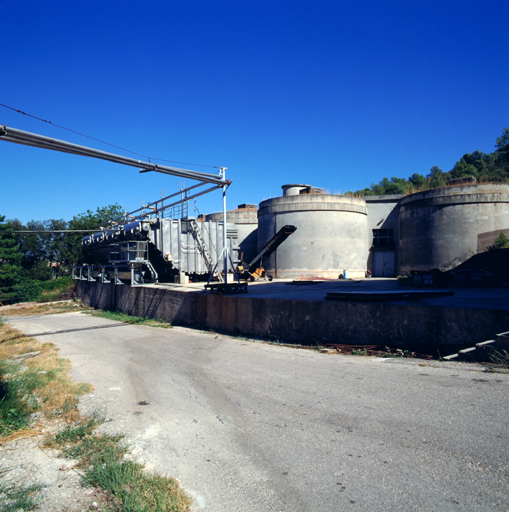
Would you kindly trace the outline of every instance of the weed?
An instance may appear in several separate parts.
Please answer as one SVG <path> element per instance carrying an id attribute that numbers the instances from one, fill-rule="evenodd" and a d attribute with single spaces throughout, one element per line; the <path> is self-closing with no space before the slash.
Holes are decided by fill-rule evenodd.
<path id="1" fill-rule="evenodd" d="M 18 486 L 12 484 L 0 483 L 0 510 L 7 512 L 30 511 L 35 510 L 38 505 L 37 499 L 35 495 L 42 487 L 37 485 L 33 485 L 28 487 Z M 0 470 L 0 476 L 2 476 L 2 470 Z"/>
<path id="2" fill-rule="evenodd" d="M 407 350 L 399 350 L 399 349 L 395 352 L 387 352 L 383 353 L 382 357 L 385 358 L 404 358 L 409 356 L 409 351 Z"/>
<path id="3" fill-rule="evenodd" d="M 493 364 L 492 365 L 488 365 L 486 370 L 487 372 L 502 373 L 506 373 L 509 368 L 509 355 L 507 351 L 503 350 L 499 351 L 495 350 L 493 354 L 490 357 Z"/>
<path id="4" fill-rule="evenodd" d="M 366 356 L 367 354 L 367 353 L 366 349 L 352 349 L 352 355 Z"/>
<path id="5" fill-rule="evenodd" d="M 173 328 L 173 326 L 161 319 L 157 320 L 145 317 L 141 317 L 131 316 L 125 313 L 118 311 L 110 312 L 112 311 L 96 310 L 89 311 L 84 312 L 93 316 L 97 316 L 129 324 L 144 325 L 166 329 Z"/>
<path id="6" fill-rule="evenodd" d="M 100 452 L 86 472 L 85 479 L 88 484 L 110 492 L 115 499 L 116 505 L 115 510 L 122 511 L 143 512 L 141 511 L 174 512 L 188 510 L 191 501 L 179 487 L 177 482 L 170 478 L 158 475 L 149 475 L 145 473 L 141 464 L 121 458 L 122 452 L 110 447 Z"/>
<path id="7" fill-rule="evenodd" d="M 78 459 L 79 466 L 84 469 L 84 480 L 89 486 L 97 487 L 110 494 L 111 498 L 110 510 L 114 511 L 147 512 L 180 512 L 187 511 L 191 501 L 180 488 L 177 482 L 170 478 L 157 475 L 150 475 L 145 473 L 143 465 L 125 458 L 129 448 L 123 443 L 123 436 L 97 435 L 93 433 L 98 421 L 95 416 L 81 421 L 72 426 L 67 427 L 54 438 L 54 444 L 63 445 L 63 456 Z"/>
<path id="8" fill-rule="evenodd" d="M 104 416 L 98 413 L 94 413 L 90 418 L 86 418 L 79 421 L 73 425 L 68 425 L 55 436 L 55 441 L 58 445 L 66 443 L 74 443 L 86 437 L 91 435 L 93 431 L 96 427 L 104 422 Z"/>
<path id="9" fill-rule="evenodd" d="M 22 316 L 44 314 L 44 315 L 61 313 L 79 310 L 84 308 L 80 301 L 73 302 L 52 304 L 53 303 L 46 304 L 32 303 L 22 306 L 9 307 L 8 314 L 11 316 Z"/>
<path id="10" fill-rule="evenodd" d="M 34 375 L 29 372 L 20 372 L 20 365 L 9 364 L 2 361 L 0 364 L 0 435 L 5 436 L 10 434 L 25 427 L 28 423 L 30 415 L 37 407 L 37 401 L 29 395 L 33 390 L 35 386 L 35 382 Z"/>
<path id="11" fill-rule="evenodd" d="M 19 332 L 14 329 L 9 329 L 14 335 L 10 338 L 5 339 L 0 345 L 0 436 L 8 436 L 16 434 L 29 426 L 30 415 L 41 408 L 48 417 L 53 417 L 57 416 L 71 421 L 79 416 L 76 406 L 79 396 L 91 390 L 91 386 L 84 383 L 74 383 L 67 374 L 70 368 L 70 363 L 64 359 L 58 358 L 54 345 L 50 343 L 43 344 L 32 338 L 22 337 Z M 40 352 L 38 356 L 19 363 L 13 363 L 9 361 L 13 356 L 35 351 Z M 5 335 L 8 330 L 5 326 L 0 328 L 0 334 Z"/>
<path id="12" fill-rule="evenodd" d="M 212 330 L 202 330 L 201 329 L 200 334 L 216 334 L 216 332 Z"/>
<path id="13" fill-rule="evenodd" d="M 14 330 L 14 337 L 0 344 L 0 436 L 3 442 L 27 434 L 31 413 L 41 409 L 48 418 L 57 416 L 69 424 L 53 438 L 47 441 L 46 445 L 60 447 L 64 456 L 78 459 L 78 463 L 85 473 L 84 479 L 87 484 L 100 487 L 111 496 L 107 510 L 114 512 L 183 512 L 188 510 L 191 501 L 175 481 L 169 478 L 145 473 L 143 465 L 125 459 L 128 449 L 122 441 L 124 436 L 95 435 L 94 429 L 104 421 L 104 415 L 96 412 L 91 418 L 80 418 L 77 403 L 79 395 L 91 390 L 91 386 L 84 383 L 74 383 L 67 374 L 70 368 L 69 361 L 59 358 L 53 344 L 49 343 L 42 344 L 33 338 L 22 337 L 18 331 Z M 41 487 L 35 486 L 25 488 L 0 482 L 0 510 L 12 512 L 21 510 L 30 511 L 37 507 L 35 493 Z M 13 356 L 39 350 L 38 356 L 16 364 L 8 362 Z M 0 334 L 4 337 L 7 326 L 0 326 Z"/>
<path id="14" fill-rule="evenodd" d="M 492 356 L 491 354 L 491 359 L 493 363 L 500 365 L 506 368 L 509 368 L 509 355 L 507 351 L 505 350 L 497 351 L 495 350 L 493 354 Z"/>

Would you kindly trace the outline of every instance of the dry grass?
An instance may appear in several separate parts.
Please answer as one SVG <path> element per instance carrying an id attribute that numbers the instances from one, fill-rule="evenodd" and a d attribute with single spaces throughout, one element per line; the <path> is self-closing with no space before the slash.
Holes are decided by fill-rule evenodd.
<path id="1" fill-rule="evenodd" d="M 79 396 L 93 390 L 90 384 L 74 382 L 69 376 L 70 362 L 58 357 L 57 349 L 53 343 L 42 343 L 33 338 L 26 337 L 19 331 L 0 321 L 0 438 L 2 443 L 25 437 L 35 437 L 47 432 L 48 423 L 53 424 L 58 420 L 66 425 L 55 437 L 46 441 L 46 446 L 61 447 L 63 456 L 78 459 L 78 464 L 83 470 L 86 483 L 101 490 L 105 495 L 101 508 L 113 512 L 187 512 L 192 501 L 174 479 L 160 475 L 147 473 L 142 464 L 123 458 L 129 449 L 122 443 L 123 436 L 112 436 L 97 434 L 93 430 L 105 419 L 95 415 L 91 418 L 82 418 L 77 407 Z M 0 485 L 0 509 L 4 510 L 3 505 L 6 499 L 17 507 L 8 510 L 33 510 L 38 504 L 33 495 L 39 488 L 18 486 L 7 487 Z M 35 411 L 44 416 L 34 421 L 30 419 Z M 21 358 L 15 356 L 32 353 L 33 357 Z"/>
<path id="2" fill-rule="evenodd" d="M 72 380 L 68 373 L 71 367 L 69 361 L 58 357 L 57 348 L 51 343 L 42 343 L 35 339 L 25 337 L 16 329 L 4 324 L 0 328 L 0 362 L 2 366 L 1 382 L 3 395 L 7 395 L 7 386 L 11 383 L 15 384 L 18 396 L 11 404 L 0 421 L 6 441 L 17 438 L 37 435 L 41 429 L 41 425 L 29 424 L 29 416 L 32 412 L 39 411 L 48 418 L 60 418 L 66 421 L 76 421 L 79 417 L 77 406 L 79 396 L 92 391 L 92 385 L 84 383 L 77 383 Z M 34 357 L 17 359 L 14 357 L 34 352 L 40 352 Z M 7 400 L 6 396 L 2 396 L 0 402 Z M 11 414 L 8 418 L 8 412 L 15 410 Z"/>
<path id="3" fill-rule="evenodd" d="M 17 316 L 28 316 L 43 315 L 63 313 L 80 310 L 85 310 L 90 309 L 82 304 L 81 301 L 65 300 L 67 301 L 62 301 L 42 303 L 22 303 L 9 306 L 0 307 L 0 315 Z"/>

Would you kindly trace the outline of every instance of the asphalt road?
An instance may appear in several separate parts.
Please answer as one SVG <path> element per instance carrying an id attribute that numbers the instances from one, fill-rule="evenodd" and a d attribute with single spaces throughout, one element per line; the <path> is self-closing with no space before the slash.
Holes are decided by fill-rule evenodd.
<path id="1" fill-rule="evenodd" d="M 80 400 L 85 411 L 106 407 L 110 421 L 102 427 L 109 432 L 125 432 L 135 455 L 156 470 L 178 477 L 195 500 L 195 510 L 226 512 L 291 511 L 509 511 L 509 415 L 508 394 L 509 374 L 482 373 L 478 366 L 458 363 L 423 363 L 418 360 L 388 359 L 322 354 L 182 328 L 164 329 L 122 324 L 77 313 L 13 319 L 9 323 L 29 334 L 66 329 L 81 329 L 65 333 L 40 335 L 39 340 L 54 342 L 72 362 L 74 379 L 93 383 L 96 391 Z M 111 327 L 91 330 L 110 323 Z"/>

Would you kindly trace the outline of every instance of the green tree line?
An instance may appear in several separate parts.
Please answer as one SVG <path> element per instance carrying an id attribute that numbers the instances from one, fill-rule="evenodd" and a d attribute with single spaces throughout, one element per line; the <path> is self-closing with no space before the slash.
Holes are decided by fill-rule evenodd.
<path id="1" fill-rule="evenodd" d="M 477 150 L 472 153 L 467 153 L 458 161 L 450 171 L 444 172 L 437 166 L 433 166 L 428 174 L 424 175 L 415 173 L 407 179 L 395 177 L 389 178 L 385 177 L 378 183 L 372 183 L 370 187 L 353 192 L 346 193 L 357 196 L 395 194 L 407 194 L 449 185 L 452 179 L 472 177 L 479 183 L 498 183 L 509 182 L 509 127 L 506 127 L 496 140 L 494 153 L 485 153 Z"/>
<path id="2" fill-rule="evenodd" d="M 87 233 L 51 233 L 58 230 L 97 230 L 110 220 L 121 216 L 123 212 L 119 204 L 100 207 L 94 212 L 90 210 L 75 216 L 69 221 L 61 219 L 51 219 L 43 221 L 30 221 L 24 224 L 17 219 L 7 219 L 0 214 L 0 302 L 5 303 L 35 299 L 44 289 L 49 290 L 54 288 L 54 280 L 69 277 L 72 265 L 82 261 L 82 252 L 81 239 Z M 37 233 L 15 233 L 15 231 L 37 231 Z"/>

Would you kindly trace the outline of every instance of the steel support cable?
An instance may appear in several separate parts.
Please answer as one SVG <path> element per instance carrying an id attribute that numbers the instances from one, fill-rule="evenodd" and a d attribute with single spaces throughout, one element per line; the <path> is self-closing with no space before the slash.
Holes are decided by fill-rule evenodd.
<path id="1" fill-rule="evenodd" d="M 166 174 L 212 183 L 223 185 L 229 184 L 227 180 L 217 175 L 162 165 L 155 164 L 98 150 L 56 139 L 20 130 L 2 125 L 0 128 L 0 140 L 27 145 L 35 146 L 48 149 L 102 159 L 112 162 Z"/>

